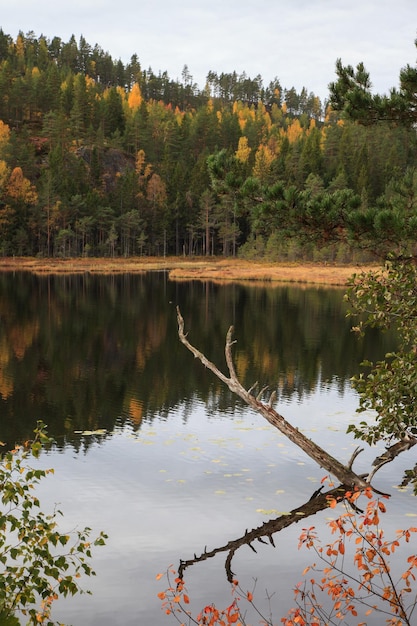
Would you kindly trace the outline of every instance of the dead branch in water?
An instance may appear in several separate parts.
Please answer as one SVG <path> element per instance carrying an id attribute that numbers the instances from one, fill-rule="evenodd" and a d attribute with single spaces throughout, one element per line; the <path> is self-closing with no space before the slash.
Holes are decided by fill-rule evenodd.
<path id="1" fill-rule="evenodd" d="M 350 466 L 344 465 L 293 426 L 272 407 L 272 402 L 265 403 L 251 393 L 252 389 L 246 390 L 241 384 L 236 374 L 232 354 L 232 345 L 236 342 L 232 340 L 233 330 L 232 325 L 228 330 L 226 338 L 225 349 L 226 362 L 229 372 L 229 378 L 224 374 L 202 353 L 189 342 L 184 331 L 184 321 L 178 306 L 177 308 L 178 333 L 180 340 L 196 358 L 200 360 L 202 364 L 213 372 L 230 390 L 241 398 L 281 432 L 291 441 L 300 448 L 321 467 L 337 478 L 341 484 L 362 489 L 368 486 L 367 481 L 352 470 Z"/>

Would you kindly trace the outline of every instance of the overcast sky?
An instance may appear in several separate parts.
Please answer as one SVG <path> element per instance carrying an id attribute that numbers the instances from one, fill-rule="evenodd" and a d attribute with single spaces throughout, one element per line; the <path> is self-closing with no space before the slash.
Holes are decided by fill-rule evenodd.
<path id="1" fill-rule="evenodd" d="M 34 31 L 36 36 L 43 34 L 50 39 L 57 35 L 67 42 L 73 33 L 78 41 L 81 34 L 93 47 L 96 42 L 115 59 L 127 63 L 135 52 L 143 69 L 151 68 L 156 73 L 167 70 L 171 79 L 181 79 L 182 68 L 187 65 L 194 81 L 203 89 L 208 71 L 245 73 L 252 78 L 261 74 L 264 85 L 277 76 L 283 88 L 295 87 L 298 92 L 305 87 L 323 100 L 328 97 L 328 83 L 335 79 L 335 60 L 340 57 L 343 63 L 355 65 L 362 60 L 370 73 L 375 93 L 387 93 L 390 87 L 398 86 L 399 70 L 407 64 L 416 65 L 417 51 L 414 42 L 417 36 L 417 0 L 145 0 L 20 0 L 1 3 L 0 27 L 15 39 L 19 31 Z"/>

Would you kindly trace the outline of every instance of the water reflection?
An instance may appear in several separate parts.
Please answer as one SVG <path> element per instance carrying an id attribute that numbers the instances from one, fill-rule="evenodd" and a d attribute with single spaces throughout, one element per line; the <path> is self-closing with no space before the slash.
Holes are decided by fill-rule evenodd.
<path id="1" fill-rule="evenodd" d="M 232 562 L 238 550 L 243 546 L 248 546 L 257 554 L 254 542 L 269 543 L 275 548 L 274 535 L 279 532 L 310 517 L 328 509 L 330 500 L 344 501 L 347 492 L 351 492 L 351 485 L 344 485 L 340 484 L 336 487 L 324 491 L 324 484 L 315 489 L 307 501 L 300 504 L 295 508 L 250 530 L 246 529 L 244 533 L 235 539 L 230 540 L 227 544 L 208 550 L 206 546 L 203 552 L 198 556 L 194 553 L 194 557 L 186 560 L 180 559 L 178 570 L 179 577 L 183 580 L 187 569 L 196 564 L 201 563 L 222 553 L 226 553 L 224 564 L 227 582 L 232 583 L 236 577 Z M 369 469 L 368 475 L 363 475 L 371 485 L 376 472 L 387 463 L 391 463 L 398 455 L 409 450 L 416 444 L 417 440 L 397 442 L 386 449 L 383 454 L 376 458 Z M 363 450 L 358 447 L 353 453 L 348 466 L 353 466 L 354 461 Z M 353 505 L 350 509 L 362 513 L 364 512 Z M 403 479 L 402 487 L 406 484 Z M 385 494 L 388 498 L 391 494 Z"/>
<path id="2" fill-rule="evenodd" d="M 376 359 L 392 348 L 392 337 L 374 333 L 361 342 L 352 337 L 340 291 L 316 288 L 220 286 L 208 283 L 172 283 L 164 273 L 146 275 L 34 277 L 26 274 L 0 274 L 0 439 L 10 442 L 29 437 L 38 418 L 46 422 L 58 444 L 38 460 L 42 467 L 55 467 L 55 474 L 41 485 L 38 496 L 48 511 L 58 502 L 64 513 L 64 529 L 87 525 L 109 533 L 109 543 L 93 560 L 98 575 L 91 583 L 92 595 L 58 603 L 57 619 L 79 626 L 150 624 L 164 626 L 170 622 L 160 611 L 155 573 L 202 548 L 223 545 L 269 518 L 298 507 L 319 487 L 323 472 L 319 467 L 220 384 L 178 341 L 175 308 L 179 304 L 192 340 L 215 364 L 224 365 L 224 339 L 230 323 L 235 326 L 237 373 L 247 388 L 256 381 L 280 389 L 279 405 L 285 417 L 345 463 L 357 444 L 345 434 L 347 424 L 354 418 L 357 401 L 348 384 L 363 358 Z M 240 580 L 250 588 L 254 574 L 259 578 L 259 589 L 279 590 L 273 615 L 282 616 L 292 602 L 291 588 L 305 566 L 304 556 L 296 552 L 299 526 L 290 527 L 279 535 L 279 552 L 261 543 L 256 556 L 249 548 L 240 550 L 233 559 Z M 219 558 L 202 562 L 186 580 L 197 603 L 230 603 Z M 397 481 L 390 470 L 381 469 L 377 485 L 388 492 L 414 462 L 413 450 L 396 465 Z M 398 491 L 392 524 L 402 528 L 409 495 Z M 368 470 L 376 453 L 362 454 L 356 466 L 358 472 Z M 84 435 L 75 431 L 106 429 L 106 434 Z"/>
<path id="3" fill-rule="evenodd" d="M 24 273 L 0 274 L 0 405 L 2 416 L 2 437 L 11 442 L 29 437 L 38 418 L 48 423 L 51 434 L 63 445 L 66 440 L 76 444 L 75 430 L 104 428 L 111 432 L 117 422 L 129 420 L 136 428 L 157 416 L 166 416 L 173 407 L 185 402 L 191 412 L 196 396 L 206 404 L 209 412 L 233 412 L 240 401 L 193 361 L 177 340 L 175 306 L 179 304 L 195 343 L 216 363 L 223 364 L 224 337 L 230 324 L 234 324 L 237 341 L 235 355 L 237 374 L 247 387 L 256 380 L 279 390 L 281 399 L 301 398 L 336 380 L 342 394 L 363 357 L 376 359 L 392 346 L 392 340 L 386 335 L 370 335 L 363 341 L 353 340 L 340 291 L 317 288 L 221 286 L 209 283 L 172 283 L 164 272 L 142 275 L 95 276 L 90 274 L 62 276 L 34 276 Z"/>

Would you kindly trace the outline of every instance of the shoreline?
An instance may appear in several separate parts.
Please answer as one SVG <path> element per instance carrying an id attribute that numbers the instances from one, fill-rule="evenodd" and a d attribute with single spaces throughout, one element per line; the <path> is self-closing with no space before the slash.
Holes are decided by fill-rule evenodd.
<path id="1" fill-rule="evenodd" d="M 170 280 L 194 280 L 224 282 L 243 282 L 247 284 L 254 282 L 310 284 L 346 287 L 348 279 L 355 273 L 378 269 L 378 265 L 344 265 L 312 263 L 276 263 L 257 261 L 248 261 L 234 258 L 178 257 L 87 258 L 52 259 L 41 259 L 30 257 L 3 257 L 0 262 L 0 272 L 28 272 L 38 275 L 57 275 L 87 273 L 92 274 L 112 274 L 129 273 L 136 274 L 151 271 L 167 271 Z"/>

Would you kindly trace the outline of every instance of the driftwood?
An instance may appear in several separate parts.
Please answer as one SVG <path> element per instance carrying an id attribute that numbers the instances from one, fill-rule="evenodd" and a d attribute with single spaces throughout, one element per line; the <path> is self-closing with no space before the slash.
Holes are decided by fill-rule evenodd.
<path id="1" fill-rule="evenodd" d="M 235 343 L 232 339 L 233 327 L 231 326 L 227 333 L 225 347 L 225 355 L 230 377 L 225 375 L 195 347 L 189 342 L 184 331 L 184 321 L 178 306 L 177 309 L 178 332 L 180 341 L 209 369 L 233 392 L 264 417 L 268 422 L 274 426 L 303 451 L 321 467 L 337 478 L 339 482 L 349 488 L 356 487 L 360 489 L 366 488 L 369 484 L 364 477 L 358 475 L 351 469 L 351 463 L 347 466 L 343 464 L 294 427 L 272 407 L 274 397 L 273 393 L 267 405 L 260 400 L 260 393 L 256 398 L 252 393 L 255 386 L 248 390 L 243 387 L 237 377 L 233 361 L 231 347 Z"/>

